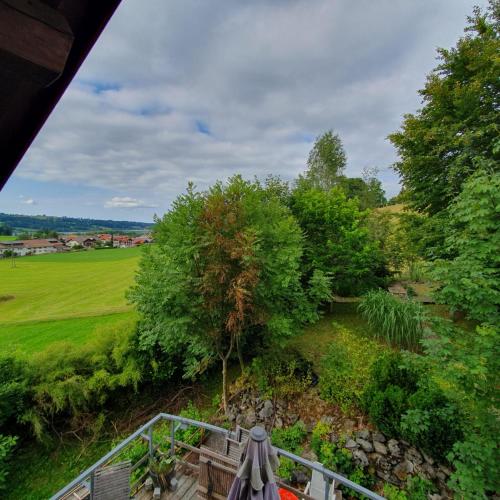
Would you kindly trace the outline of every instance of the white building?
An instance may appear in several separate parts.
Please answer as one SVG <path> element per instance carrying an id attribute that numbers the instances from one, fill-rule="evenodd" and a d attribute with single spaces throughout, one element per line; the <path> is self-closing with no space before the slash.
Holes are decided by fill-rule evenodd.
<path id="1" fill-rule="evenodd" d="M 13 251 L 15 255 L 19 256 L 43 254 L 59 252 L 63 250 L 64 245 L 56 239 L 34 239 L 30 240 L 6 241 L 0 241 L 0 256 L 2 256 L 5 251 Z"/>

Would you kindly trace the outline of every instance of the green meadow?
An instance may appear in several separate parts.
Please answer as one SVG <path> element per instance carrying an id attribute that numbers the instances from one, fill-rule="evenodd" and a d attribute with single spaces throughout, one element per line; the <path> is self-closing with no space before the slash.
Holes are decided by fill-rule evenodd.
<path id="1" fill-rule="evenodd" d="M 135 320 L 135 313 L 125 297 L 125 292 L 133 282 L 141 252 L 140 247 L 125 249 L 114 249 L 54 254 L 0 260 L 0 350 L 16 349 L 28 353 L 39 351 L 52 342 L 65 341 L 81 344 L 102 328 L 117 322 Z"/>

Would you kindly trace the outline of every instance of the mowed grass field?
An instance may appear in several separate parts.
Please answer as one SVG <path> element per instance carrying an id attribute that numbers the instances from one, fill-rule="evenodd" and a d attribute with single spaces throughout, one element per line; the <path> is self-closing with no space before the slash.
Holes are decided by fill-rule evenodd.
<path id="1" fill-rule="evenodd" d="M 120 321 L 136 319 L 133 307 L 126 301 L 125 292 L 133 282 L 141 252 L 140 247 L 125 249 L 114 249 L 23 257 L 14 260 L 14 266 L 10 259 L 0 259 L 0 349 L 16 349 L 28 352 L 39 351 L 52 342 L 64 340 L 81 344 L 100 327 Z"/>

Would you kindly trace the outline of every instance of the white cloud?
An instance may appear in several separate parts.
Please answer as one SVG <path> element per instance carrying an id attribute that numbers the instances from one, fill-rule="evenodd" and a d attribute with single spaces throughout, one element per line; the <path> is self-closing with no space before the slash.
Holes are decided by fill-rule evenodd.
<path id="1" fill-rule="evenodd" d="M 35 200 L 32 198 L 28 198 L 23 195 L 19 195 L 20 200 L 21 198 L 21 203 L 28 205 L 35 205 L 37 204 Z"/>
<path id="2" fill-rule="evenodd" d="M 414 111 L 420 104 L 417 90 L 423 86 L 426 74 L 435 66 L 436 46 L 453 46 L 465 27 L 465 17 L 478 0 L 446 0 L 417 2 L 324 0 L 257 0 L 249 2 L 187 0 L 168 2 L 162 0 L 128 1 L 121 5 L 79 73 L 16 172 L 24 178 L 50 182 L 63 182 L 124 192 L 134 197 L 115 197 L 105 203 L 106 208 L 166 207 L 191 179 L 201 188 L 237 172 L 247 177 L 279 174 L 290 180 L 303 170 L 313 137 L 332 127 L 342 136 L 348 157 L 347 175 L 359 175 L 365 166 L 378 166 L 389 195 L 397 194 L 397 176 L 389 170 L 396 153 L 385 137 L 399 127 L 403 113 Z M 199 122 L 209 133 L 200 133 Z"/>
<path id="3" fill-rule="evenodd" d="M 104 203 L 104 208 L 155 208 L 156 205 L 147 204 L 140 200 L 130 197 L 114 197 Z"/>

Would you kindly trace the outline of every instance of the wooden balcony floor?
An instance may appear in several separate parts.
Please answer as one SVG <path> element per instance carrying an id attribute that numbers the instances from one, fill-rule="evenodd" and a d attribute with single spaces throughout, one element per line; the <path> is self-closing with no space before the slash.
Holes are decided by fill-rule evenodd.
<path id="1" fill-rule="evenodd" d="M 198 480 L 197 475 L 177 475 L 178 485 L 176 492 L 162 492 L 161 496 L 161 500 L 171 500 L 184 499 L 186 500 L 197 499 L 197 492 Z M 139 490 L 135 496 L 136 500 L 151 500 L 153 496 L 153 491 L 146 491 L 144 487 Z"/>

